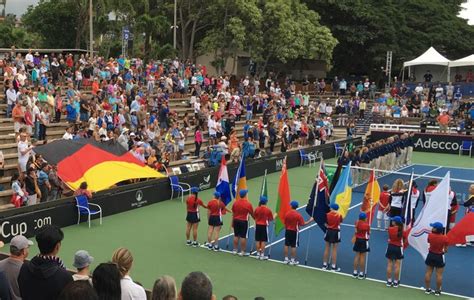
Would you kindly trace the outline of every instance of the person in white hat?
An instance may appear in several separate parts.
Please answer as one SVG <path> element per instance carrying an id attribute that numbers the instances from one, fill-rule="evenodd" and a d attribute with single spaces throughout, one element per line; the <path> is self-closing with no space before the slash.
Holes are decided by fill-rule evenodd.
<path id="1" fill-rule="evenodd" d="M 21 235 L 16 235 L 10 242 L 10 256 L 4 260 L 0 261 L 0 272 L 4 273 L 9 285 L 10 289 L 11 299 L 21 299 L 18 283 L 17 279 L 22 265 L 24 261 L 29 255 L 29 247 L 34 243 L 25 237 Z M 3 246 L 3 242 L 0 242 L 0 246 L 4 247 Z"/>

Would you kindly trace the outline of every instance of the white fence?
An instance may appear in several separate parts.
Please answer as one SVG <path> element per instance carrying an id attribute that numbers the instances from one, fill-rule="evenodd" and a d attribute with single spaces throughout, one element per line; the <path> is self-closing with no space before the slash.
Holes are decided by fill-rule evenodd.
<path id="1" fill-rule="evenodd" d="M 440 131 L 439 126 L 426 126 L 426 128 L 420 128 L 420 125 L 410 125 L 390 124 L 371 124 L 370 126 L 370 130 L 392 131 L 409 132 L 419 132 L 423 129 L 428 133 L 439 133 Z M 455 127 L 449 127 L 447 132 L 457 134 L 457 128 Z"/>

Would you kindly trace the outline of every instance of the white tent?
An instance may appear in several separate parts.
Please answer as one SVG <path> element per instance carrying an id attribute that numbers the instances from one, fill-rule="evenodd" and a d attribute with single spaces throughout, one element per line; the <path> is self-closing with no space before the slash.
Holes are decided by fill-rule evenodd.
<path id="1" fill-rule="evenodd" d="M 408 74 L 410 78 L 412 71 L 411 67 L 420 66 L 432 66 L 428 69 L 424 69 L 416 68 L 413 73 L 416 78 L 422 78 L 425 71 L 430 70 L 433 76 L 433 79 L 438 81 L 442 78 L 447 78 L 447 81 L 449 81 L 450 75 L 450 71 L 449 66 L 450 60 L 440 54 L 437 50 L 432 47 L 431 46 L 428 50 L 418 57 L 410 61 L 404 62 L 403 67 L 408 67 Z M 404 68 L 402 78 L 404 80 Z"/>
<path id="2" fill-rule="evenodd" d="M 433 65 L 448 66 L 448 65 L 450 61 L 442 55 L 435 49 L 431 46 L 427 51 L 415 59 L 407 62 L 404 62 L 403 66 L 405 67 L 421 65 Z"/>
<path id="3" fill-rule="evenodd" d="M 473 54 L 466 57 L 453 61 L 452 60 L 449 64 L 449 67 L 459 67 L 470 66 L 474 66 L 474 54 Z"/>

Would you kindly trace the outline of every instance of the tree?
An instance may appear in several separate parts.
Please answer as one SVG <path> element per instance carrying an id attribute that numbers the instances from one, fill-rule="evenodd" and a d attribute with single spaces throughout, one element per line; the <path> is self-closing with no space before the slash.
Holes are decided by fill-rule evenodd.
<path id="1" fill-rule="evenodd" d="M 334 51 L 334 63 L 333 74 L 343 74 L 370 75 L 373 79 L 382 76 L 380 68 L 385 66 L 385 57 L 388 50 L 393 51 L 393 70 L 400 70 L 404 61 L 414 58 L 422 53 L 432 45 L 449 58 L 458 58 L 471 54 L 474 47 L 474 26 L 469 26 L 466 21 L 459 18 L 458 13 L 464 0 L 433 0 L 428 3 L 422 0 L 303 0 L 307 5 L 321 15 L 321 23 L 329 28 L 339 42 Z"/>
<path id="2" fill-rule="evenodd" d="M 261 31 L 262 15 L 256 0 L 217 0 L 213 6 L 208 10 L 209 22 L 212 22 L 211 29 L 206 32 L 206 34 L 199 44 L 199 49 L 201 53 L 214 53 L 214 61 L 212 62 L 218 73 L 227 65 L 228 58 L 234 57 L 233 73 L 235 66 L 235 58 L 238 52 L 243 50 L 251 52 L 252 48 L 256 50 L 261 40 Z"/>
<path id="3" fill-rule="evenodd" d="M 23 28 L 19 28 L 15 27 L 15 21 L 16 17 L 13 15 L 7 15 L 4 21 L 0 23 L 0 48 L 10 48 L 13 44 L 18 48 L 22 48 L 35 47 L 39 46 L 41 40 L 36 36 L 28 32 Z"/>
<path id="4" fill-rule="evenodd" d="M 75 7 L 72 2 L 64 2 L 56 0 L 48 1 L 43 0 L 35 7 L 30 6 L 22 18 L 22 22 L 26 29 L 41 36 L 43 41 L 42 46 L 48 48 L 72 48 L 76 46 L 81 46 L 75 44 L 77 20 L 75 18 L 71 18 L 71 14 L 75 11 Z"/>
<path id="5" fill-rule="evenodd" d="M 261 31 L 262 39 L 260 53 L 255 55 L 256 60 L 261 62 L 260 72 L 265 70 L 270 59 L 273 58 L 285 63 L 289 60 L 300 58 L 313 59 L 322 59 L 327 62 L 331 62 L 333 49 L 337 45 L 338 41 L 332 35 L 328 28 L 319 24 L 319 15 L 314 11 L 308 9 L 306 5 L 297 0 L 274 0 L 265 2 L 262 7 L 263 22 Z"/>

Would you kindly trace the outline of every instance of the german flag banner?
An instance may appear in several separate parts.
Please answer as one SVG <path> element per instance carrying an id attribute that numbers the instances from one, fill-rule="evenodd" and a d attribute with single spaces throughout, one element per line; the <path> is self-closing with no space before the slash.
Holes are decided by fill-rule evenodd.
<path id="1" fill-rule="evenodd" d="M 160 178 L 165 176 L 151 168 L 145 165 L 127 151 L 119 144 L 113 141 L 103 142 L 99 142 L 89 139 L 81 139 L 79 140 L 57 140 L 47 144 L 35 147 L 34 152 L 42 155 L 45 160 L 50 164 L 57 166 L 58 176 L 73 190 L 77 190 L 82 182 L 87 182 L 88 188 L 93 191 L 100 191 L 111 187 L 120 182 L 133 179 L 150 178 Z"/>

